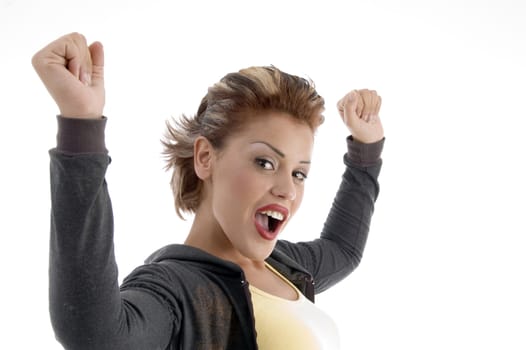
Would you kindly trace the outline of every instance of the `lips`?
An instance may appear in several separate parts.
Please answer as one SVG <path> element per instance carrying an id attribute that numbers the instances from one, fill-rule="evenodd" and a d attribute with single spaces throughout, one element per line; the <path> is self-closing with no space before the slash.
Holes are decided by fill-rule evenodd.
<path id="1" fill-rule="evenodd" d="M 267 240 L 274 240 L 280 231 L 283 224 L 287 219 L 289 214 L 288 209 L 280 205 L 276 204 L 272 204 L 259 208 L 256 212 L 254 218 L 256 228 L 261 237 Z"/>

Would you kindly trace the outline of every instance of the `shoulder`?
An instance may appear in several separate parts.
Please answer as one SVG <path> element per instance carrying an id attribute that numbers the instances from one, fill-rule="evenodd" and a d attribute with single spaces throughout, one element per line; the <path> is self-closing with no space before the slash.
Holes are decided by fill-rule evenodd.
<path id="1" fill-rule="evenodd" d="M 145 264 L 136 268 L 124 281 L 123 285 L 127 286 L 133 281 L 141 281 L 145 280 L 166 286 L 171 291 L 181 290 L 187 288 L 194 288 L 199 285 L 208 285 L 213 281 L 217 281 L 219 276 L 225 279 L 239 281 L 243 279 L 243 273 L 240 267 L 230 262 L 220 259 L 197 248 L 192 247 L 180 244 L 174 244 L 163 247 L 152 254 L 145 260 Z"/>

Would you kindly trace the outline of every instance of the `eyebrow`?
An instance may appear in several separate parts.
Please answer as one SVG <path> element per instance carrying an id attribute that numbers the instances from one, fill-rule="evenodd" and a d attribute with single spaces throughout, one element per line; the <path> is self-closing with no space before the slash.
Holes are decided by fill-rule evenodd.
<path id="1" fill-rule="evenodd" d="M 253 144 L 260 143 L 265 145 L 268 147 L 278 155 L 282 158 L 285 158 L 285 154 L 281 151 L 272 145 L 264 141 L 257 141 L 250 143 Z M 305 164 L 311 164 L 311 161 L 307 160 L 303 160 L 305 161 L 300 161 L 300 163 Z"/>

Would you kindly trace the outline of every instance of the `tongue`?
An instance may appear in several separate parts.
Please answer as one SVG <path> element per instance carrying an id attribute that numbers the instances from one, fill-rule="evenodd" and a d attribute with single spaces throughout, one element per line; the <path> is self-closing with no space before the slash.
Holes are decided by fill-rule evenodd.
<path id="1" fill-rule="evenodd" d="M 270 231 L 269 226 L 269 218 L 267 215 L 259 213 L 256 214 L 256 219 L 257 221 L 265 230 Z"/>

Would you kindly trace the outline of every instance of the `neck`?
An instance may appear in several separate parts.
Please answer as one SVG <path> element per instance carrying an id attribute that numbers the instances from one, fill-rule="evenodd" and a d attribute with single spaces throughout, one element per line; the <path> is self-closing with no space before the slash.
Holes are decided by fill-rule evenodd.
<path id="1" fill-rule="evenodd" d="M 230 261 L 238 265 L 244 269 L 252 267 L 264 267 L 264 261 L 255 261 L 244 256 L 233 246 L 221 227 L 214 217 L 210 210 L 207 210 L 205 206 L 200 206 L 196 212 L 190 231 L 184 243 L 186 245 L 192 246 L 200 249 L 219 258 Z"/>

